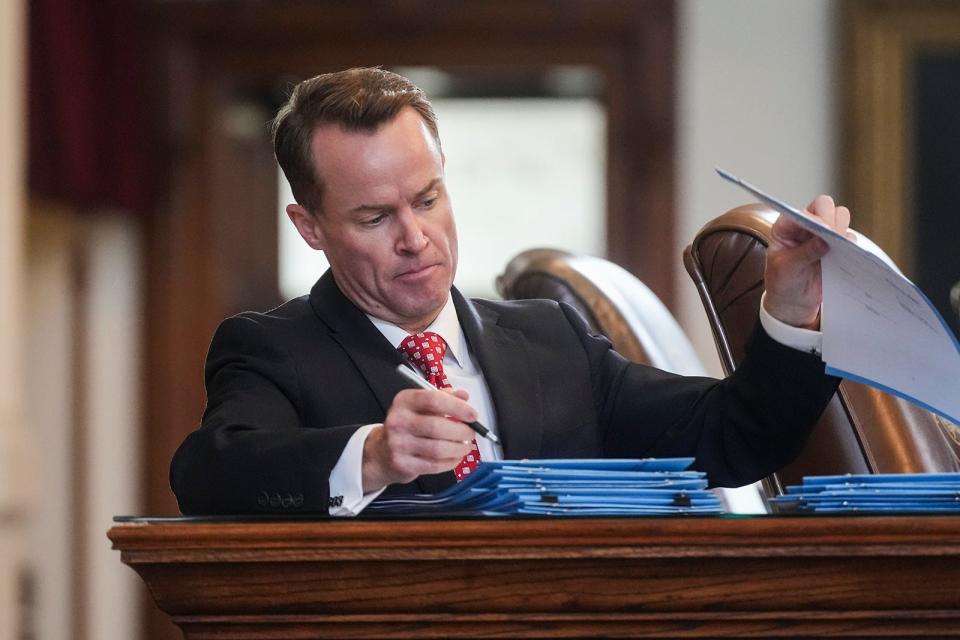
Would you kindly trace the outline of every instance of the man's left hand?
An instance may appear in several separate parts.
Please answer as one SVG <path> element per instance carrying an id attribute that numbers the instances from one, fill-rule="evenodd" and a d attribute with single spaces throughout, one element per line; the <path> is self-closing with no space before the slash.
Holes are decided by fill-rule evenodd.
<path id="1" fill-rule="evenodd" d="M 781 215 L 773 226 L 770 244 L 768 249 L 765 274 L 765 309 L 773 317 L 787 324 L 808 329 L 818 329 L 820 308 L 822 300 L 821 259 L 828 251 L 827 243 L 805 229 L 787 216 Z M 851 212 L 845 207 L 836 205 L 830 196 L 820 195 L 805 210 L 839 233 L 852 237 L 848 230 Z"/>

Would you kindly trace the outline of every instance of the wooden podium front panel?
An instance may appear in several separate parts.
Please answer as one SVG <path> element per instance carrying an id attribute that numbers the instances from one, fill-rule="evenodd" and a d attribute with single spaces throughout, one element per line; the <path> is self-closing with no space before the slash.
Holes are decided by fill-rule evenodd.
<path id="1" fill-rule="evenodd" d="M 158 522 L 117 525 L 109 534 L 124 561 L 143 576 L 157 603 L 190 638 L 379 638 L 714 637 L 728 635 L 744 637 L 960 637 L 960 519 L 948 517 L 509 519 L 422 521 L 341 520 L 245 523 Z"/>

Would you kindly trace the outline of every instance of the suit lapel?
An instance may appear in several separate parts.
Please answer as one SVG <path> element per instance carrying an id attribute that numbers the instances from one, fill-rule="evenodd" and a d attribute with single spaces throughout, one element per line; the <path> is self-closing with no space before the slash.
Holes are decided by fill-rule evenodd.
<path id="1" fill-rule="evenodd" d="M 488 307 L 474 304 L 466 300 L 454 288 L 453 297 L 461 326 L 481 369 L 492 396 L 505 458 L 539 458 L 544 428 L 542 398 L 539 378 L 532 362 L 524 335 L 517 329 L 501 326 L 499 314 Z"/>
<path id="2" fill-rule="evenodd" d="M 329 269 L 312 288 L 310 301 L 316 314 L 331 328 L 331 336 L 344 350 L 354 363 L 376 398 L 384 414 L 397 393 L 407 387 L 395 370 L 397 365 L 402 363 L 402 357 L 361 311 L 340 292 Z"/>
<path id="3" fill-rule="evenodd" d="M 329 269 L 318 281 L 311 290 L 310 301 L 315 312 L 331 330 L 331 336 L 343 349 L 352 360 L 377 400 L 384 415 L 398 392 L 409 387 L 396 372 L 396 367 L 403 362 L 403 358 L 370 321 L 338 288 Z M 456 481 L 453 471 L 445 473 L 421 476 L 415 482 L 418 491 L 428 493 L 435 493 L 452 485 Z"/>

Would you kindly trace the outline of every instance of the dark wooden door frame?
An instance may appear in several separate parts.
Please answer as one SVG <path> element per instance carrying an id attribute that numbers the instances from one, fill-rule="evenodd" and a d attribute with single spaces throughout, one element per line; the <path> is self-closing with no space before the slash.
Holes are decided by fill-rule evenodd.
<path id="1" fill-rule="evenodd" d="M 402 0 L 356 2 L 273 0 L 166 0 L 153 5 L 164 70 L 166 129 L 164 154 L 170 159 L 170 186 L 159 214 L 148 223 L 147 278 L 147 346 L 144 505 L 150 515 L 177 513 L 166 479 L 171 452 L 197 423 L 205 402 L 202 380 L 203 359 L 213 331 L 220 319 L 243 308 L 265 308 L 277 301 L 276 188 L 272 151 L 265 135 L 244 135 L 235 115 L 222 117 L 237 96 L 255 87 L 275 86 L 283 73 L 295 78 L 357 65 L 427 65 L 451 69 L 524 70 L 564 64 L 593 66 L 603 75 L 608 123 L 607 190 L 607 256 L 643 279 L 670 308 L 674 303 L 673 276 L 679 257 L 673 254 L 674 215 L 675 9 L 672 1 L 646 0 Z M 265 127 L 271 114 L 253 114 Z M 148 637 L 165 637 L 159 626 Z"/>

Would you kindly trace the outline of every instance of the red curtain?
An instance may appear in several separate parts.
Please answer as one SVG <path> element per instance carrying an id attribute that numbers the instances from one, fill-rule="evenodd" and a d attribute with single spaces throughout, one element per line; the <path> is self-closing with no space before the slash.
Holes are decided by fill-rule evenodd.
<path id="1" fill-rule="evenodd" d="M 29 5 L 29 103 L 28 174 L 31 193 L 65 201 L 81 209 L 116 207 L 140 213 L 151 211 L 157 190 L 158 174 L 156 101 L 150 96 L 157 76 L 151 63 L 153 52 L 145 37 L 143 5 L 133 0 L 30 0 Z"/>

